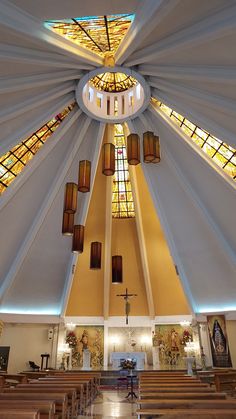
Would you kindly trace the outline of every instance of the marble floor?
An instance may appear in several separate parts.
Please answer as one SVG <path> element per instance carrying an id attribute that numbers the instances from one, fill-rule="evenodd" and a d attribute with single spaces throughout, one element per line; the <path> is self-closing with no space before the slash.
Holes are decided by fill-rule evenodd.
<path id="1" fill-rule="evenodd" d="M 100 418 L 109 419 L 114 418 L 127 419 L 131 419 L 136 417 L 136 405 L 135 400 L 125 398 L 127 395 L 127 391 L 123 391 L 111 390 L 110 391 L 104 390 L 106 391 L 101 391 L 94 401 L 91 406 L 86 409 L 85 415 L 79 415 L 77 419 L 85 419 L 92 418 L 96 419 Z"/>

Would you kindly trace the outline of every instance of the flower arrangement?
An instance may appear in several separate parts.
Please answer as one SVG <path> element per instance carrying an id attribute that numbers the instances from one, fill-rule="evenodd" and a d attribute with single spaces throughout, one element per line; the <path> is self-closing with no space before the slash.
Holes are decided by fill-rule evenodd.
<path id="1" fill-rule="evenodd" d="M 183 344 L 185 347 L 188 342 L 192 342 L 193 340 L 192 334 L 187 330 L 184 330 L 183 333 L 181 342 L 182 346 Z"/>
<path id="2" fill-rule="evenodd" d="M 134 361 L 131 359 L 127 359 L 123 361 L 121 361 L 121 368 L 125 370 L 132 370 L 134 369 L 136 365 L 136 361 Z"/>
<path id="3" fill-rule="evenodd" d="M 66 343 L 69 344 L 70 349 L 71 348 L 75 348 L 77 344 L 77 338 L 74 332 L 72 331 L 71 331 L 67 333 L 66 338 Z"/>

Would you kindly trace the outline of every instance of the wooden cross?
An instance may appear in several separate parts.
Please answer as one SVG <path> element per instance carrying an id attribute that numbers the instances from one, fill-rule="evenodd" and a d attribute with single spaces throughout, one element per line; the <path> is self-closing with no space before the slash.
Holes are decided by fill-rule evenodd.
<path id="1" fill-rule="evenodd" d="M 128 316 L 130 311 L 130 307 L 129 298 L 131 298 L 137 296 L 137 294 L 130 294 L 129 295 L 128 290 L 126 287 L 126 291 L 125 294 L 120 294 L 116 295 L 119 297 L 123 297 L 125 301 L 125 307 L 126 321 L 127 326 L 128 324 Z"/>

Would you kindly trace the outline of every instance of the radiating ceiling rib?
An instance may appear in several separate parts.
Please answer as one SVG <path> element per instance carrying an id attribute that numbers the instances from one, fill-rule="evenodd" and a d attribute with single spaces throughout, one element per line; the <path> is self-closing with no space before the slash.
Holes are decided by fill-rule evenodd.
<path id="1" fill-rule="evenodd" d="M 157 199 L 155 191 L 156 187 L 151 181 L 149 175 L 147 171 L 147 165 L 143 162 L 142 167 L 149 189 L 155 207 L 163 229 L 165 233 L 165 237 L 169 246 L 170 251 L 172 255 L 174 262 L 178 267 L 179 272 L 181 276 L 181 281 L 186 295 L 189 303 L 193 311 L 197 310 L 196 309 L 196 305 L 193 297 L 192 292 L 189 286 L 188 280 L 178 249 L 174 240 L 170 226 L 166 216 L 165 208 L 163 208 L 161 200 Z M 133 132 L 138 133 L 141 139 L 146 129 L 144 124 L 139 117 L 133 120 L 128 122 L 129 127 Z M 156 165 L 148 165 L 150 170 L 156 172 Z M 151 126 L 150 126 L 155 132 L 155 127 Z"/>
<path id="2" fill-rule="evenodd" d="M 81 109 L 75 108 L 60 125 L 60 129 L 54 134 L 52 140 L 47 142 L 47 147 L 43 147 L 34 157 L 24 169 L 17 177 L 8 189 L 4 193 L 3 197 L 1 197 L 0 206 L 0 212 L 4 206 L 6 206 L 9 201 L 23 184 L 24 184 L 34 171 L 40 164 L 42 160 L 46 158 L 49 153 L 55 148 L 59 141 L 63 140 L 63 137 L 79 117 L 82 113 Z"/>
<path id="3" fill-rule="evenodd" d="M 0 58 L 7 61 L 19 63 L 24 63 L 29 65 L 34 64 L 41 66 L 51 67 L 54 68 L 54 67 L 62 69 L 62 68 L 91 70 L 94 69 L 94 66 L 83 62 L 82 59 L 80 63 L 73 61 L 69 61 L 67 57 L 59 54 L 48 52 L 44 52 L 27 48 L 20 47 L 2 44 L 0 44 Z M 17 74 L 17 68 L 16 71 Z"/>
<path id="4" fill-rule="evenodd" d="M 0 123 L 10 120 L 28 111 L 38 107 L 41 105 L 46 104 L 53 99 L 58 98 L 72 91 L 74 91 L 75 87 L 75 82 L 67 82 L 61 86 L 47 90 L 47 92 L 21 102 L 4 109 L 5 110 L 0 111 Z"/>
<path id="5" fill-rule="evenodd" d="M 235 101 L 229 98 L 225 98 L 221 96 L 217 95 L 212 95 L 210 92 L 202 91 L 199 89 L 190 88 L 180 84 L 176 85 L 176 83 L 169 81 L 165 81 L 159 78 L 150 77 L 148 81 L 149 85 L 151 86 L 173 94 L 173 95 L 177 95 L 182 98 L 185 102 L 191 98 L 191 100 L 201 105 L 204 103 L 206 107 L 210 107 L 220 112 L 226 113 L 228 115 L 236 116 L 236 112 Z"/>
<path id="6" fill-rule="evenodd" d="M 150 61 L 156 60 L 157 62 L 160 57 L 167 55 L 171 55 L 172 52 L 181 52 L 182 49 L 191 48 L 197 45 L 206 43 L 212 40 L 222 37 L 231 33 L 236 29 L 236 6 L 233 4 L 226 8 L 198 22 L 155 43 L 136 52 L 129 57 L 125 63 L 127 66 L 131 66 Z"/>
<path id="7" fill-rule="evenodd" d="M 15 278 L 21 267 L 29 251 L 32 244 L 35 239 L 40 228 L 59 190 L 74 159 L 75 154 L 77 153 L 80 145 L 86 133 L 91 122 L 91 118 L 86 118 L 86 119 L 81 129 L 80 125 L 75 136 L 77 138 L 76 143 L 72 143 L 64 159 L 64 162 L 48 191 L 42 204 L 36 216 L 34 221 L 17 253 L 9 270 L 1 285 L 0 290 L 0 301 L 3 302 L 3 301 L 14 282 Z"/>
<path id="8" fill-rule="evenodd" d="M 117 65 L 123 64 L 126 59 L 137 49 L 142 41 L 165 16 L 174 8 L 179 4 L 179 0 L 147 0 L 142 2 L 136 13 L 135 20 L 132 25 L 130 30 L 125 37 L 121 43 L 115 55 Z"/>
<path id="9" fill-rule="evenodd" d="M 153 88 L 152 91 L 152 96 L 162 101 L 169 106 L 174 109 L 178 112 L 186 117 L 191 121 L 202 128 L 206 130 L 218 138 L 223 138 L 228 143 L 235 147 L 236 145 L 235 129 L 234 118 L 230 118 L 226 115 L 224 116 L 224 120 L 222 120 L 222 124 L 219 123 L 220 113 L 218 114 L 219 116 L 218 120 L 211 120 L 213 112 L 210 113 L 210 109 L 204 106 L 204 102 L 197 108 L 190 98 L 186 101 L 180 99 L 172 94 L 164 92 L 161 90 Z M 227 119 L 228 124 L 223 123 Z M 230 126 L 232 126 L 232 131 L 229 130 Z M 229 118 L 231 123 L 229 125 Z"/>
<path id="10" fill-rule="evenodd" d="M 51 85 L 72 80 L 77 80 L 81 77 L 82 73 L 74 70 L 70 71 L 69 69 L 64 71 L 58 71 L 47 73 L 28 76 L 16 77 L 0 77 L 0 94 L 13 92 L 39 87 Z"/>
<path id="11" fill-rule="evenodd" d="M 206 66 L 202 65 L 197 66 L 163 65 L 158 66 L 158 65 L 143 64 L 138 66 L 138 72 L 145 76 L 155 76 L 163 78 L 171 79 L 186 80 L 201 81 L 211 83 L 215 83 L 217 82 L 231 85 L 236 83 L 236 68 L 231 68 L 224 66 Z"/>
<path id="12" fill-rule="evenodd" d="M 54 117 L 68 106 L 74 101 L 74 93 L 70 93 L 59 99 L 57 98 L 45 104 L 40 107 L 33 110 L 29 111 L 23 115 L 21 115 L 10 122 L 8 122 L 1 124 L 0 135 L 0 152 L 1 156 L 10 150 L 11 148 L 25 139 L 33 133 L 48 121 Z"/>
<path id="13" fill-rule="evenodd" d="M 223 251 L 227 255 L 232 265 L 236 266 L 236 256 L 235 252 L 236 246 L 236 229 L 234 225 L 236 201 L 236 187 L 234 183 L 228 184 L 226 177 L 219 175 L 218 180 L 214 185 L 216 174 L 215 169 L 212 169 L 211 162 L 188 137 L 184 138 L 185 134 L 171 121 L 166 120 L 165 115 L 163 115 L 152 107 L 150 107 L 150 113 L 148 110 L 141 118 L 147 118 L 149 125 L 155 126 L 156 123 L 166 126 L 169 131 L 174 133 L 175 141 L 169 142 L 169 138 L 165 140 L 164 148 L 177 171 L 181 180 L 182 185 L 185 185 L 186 190 L 199 209 L 203 214 L 208 223 L 212 228 Z M 224 206 L 227 201 L 227 207 Z"/>
<path id="14" fill-rule="evenodd" d="M 97 135 L 92 136 L 94 137 L 85 138 L 82 145 L 84 145 L 86 140 L 86 150 L 90 149 L 91 170 L 91 176 L 90 193 L 83 194 L 81 193 L 78 201 L 78 205 L 77 212 L 75 216 L 75 224 L 86 225 L 86 221 L 90 203 L 98 164 L 101 149 L 105 128 L 105 124 L 101 123 L 97 123 L 98 127 Z M 61 302 L 61 310 L 62 316 L 65 315 L 66 310 L 73 282 L 74 273 L 72 271 L 72 266 L 76 265 L 79 255 L 73 254 L 68 263 L 67 274 L 65 280 L 65 284 Z M 86 159 L 87 155 L 87 150 L 83 155 L 83 150 L 81 150 L 80 155 L 80 159 Z M 88 143 L 91 142 L 91 138 L 93 145 Z"/>
<path id="15" fill-rule="evenodd" d="M 71 58 L 76 61 L 83 62 L 94 65 L 101 65 L 102 61 L 100 57 L 84 48 L 75 45 L 69 41 L 46 28 L 44 28 L 43 23 L 36 19 L 36 18 L 25 12 L 6 0 L 2 0 L 1 7 L 0 21 L 1 25 L 11 29 L 12 33 L 16 32 L 17 36 L 27 41 L 29 38 L 45 48 L 51 50 L 51 49 Z"/>

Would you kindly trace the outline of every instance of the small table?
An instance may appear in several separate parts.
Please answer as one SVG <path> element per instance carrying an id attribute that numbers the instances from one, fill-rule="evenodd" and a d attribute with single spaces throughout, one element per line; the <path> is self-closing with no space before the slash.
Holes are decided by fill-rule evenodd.
<path id="1" fill-rule="evenodd" d="M 127 396 L 125 397 L 127 398 L 131 397 L 133 399 L 134 397 L 137 398 L 137 396 L 134 391 L 134 379 L 138 378 L 137 377 L 137 375 L 129 374 L 131 375 L 127 375 L 127 379 L 129 380 L 130 378 L 130 390 Z"/>

